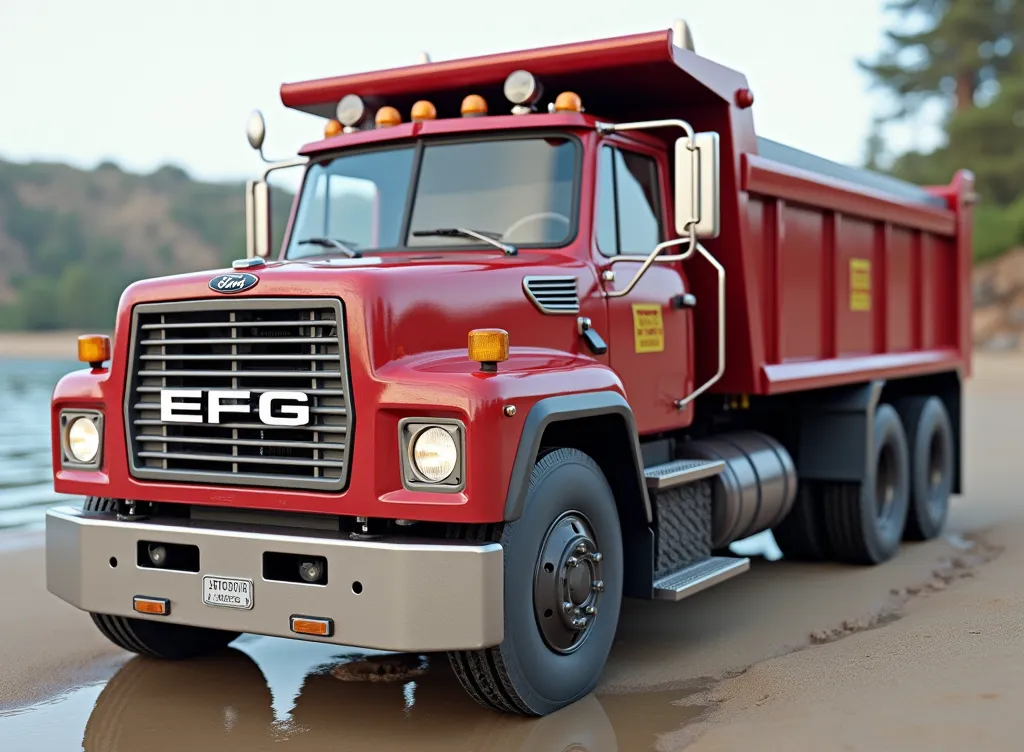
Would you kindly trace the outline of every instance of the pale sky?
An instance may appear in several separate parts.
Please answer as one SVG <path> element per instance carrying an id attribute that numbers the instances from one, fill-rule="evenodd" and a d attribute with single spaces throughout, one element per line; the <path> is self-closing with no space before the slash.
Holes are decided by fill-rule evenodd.
<path id="1" fill-rule="evenodd" d="M 107 158 L 132 171 L 147 172 L 169 162 L 202 179 L 236 179 L 254 175 L 260 163 L 245 141 L 245 123 L 251 109 L 262 108 L 268 123 L 267 154 L 275 159 L 292 155 L 301 144 L 320 138 L 323 120 L 283 108 L 277 89 L 286 82 L 414 64 L 423 49 L 434 61 L 668 28 L 676 17 L 685 18 L 692 28 L 697 53 L 745 73 L 755 94 L 754 119 L 759 134 L 841 162 L 860 163 L 872 115 L 886 104 L 854 64 L 857 57 L 873 57 L 882 44 L 887 19 L 882 0 L 479 0 L 336 0 L 332 2 L 261 0 L 0 0 L 0 159 L 64 161 L 88 168 Z M 935 129 L 921 125 L 892 129 L 889 142 L 897 148 L 932 145 Z"/>

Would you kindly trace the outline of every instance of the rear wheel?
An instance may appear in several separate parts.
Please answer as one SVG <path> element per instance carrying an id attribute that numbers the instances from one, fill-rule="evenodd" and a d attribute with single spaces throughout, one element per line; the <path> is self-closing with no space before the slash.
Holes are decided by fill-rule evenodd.
<path id="1" fill-rule="evenodd" d="M 910 499 L 910 474 L 907 442 L 899 415 L 891 405 L 881 404 L 875 412 L 871 462 L 867 476 L 860 484 L 829 484 L 823 487 L 824 526 L 835 559 L 848 563 L 879 564 L 893 557 L 898 550 L 905 526 Z"/>
<path id="2" fill-rule="evenodd" d="M 481 704 L 505 712 L 538 716 L 547 715 L 584 697 L 594 688 L 604 668 L 616 632 L 621 602 L 623 569 L 622 538 L 614 496 L 599 466 L 582 451 L 562 448 L 547 454 L 534 466 L 523 516 L 489 537 L 500 541 L 504 549 L 504 641 L 497 647 L 476 651 L 454 651 L 448 655 L 463 688 Z M 462 533 L 462 537 L 481 538 L 480 527 Z"/>
<path id="3" fill-rule="evenodd" d="M 212 653 L 223 648 L 239 637 L 240 633 L 120 616 L 91 613 L 92 620 L 102 634 L 113 643 L 122 649 L 151 657 L 176 660 L 190 658 Z M 82 509 L 87 512 L 110 512 L 116 510 L 116 500 L 97 497 L 87 497 Z"/>
<path id="4" fill-rule="evenodd" d="M 911 498 L 904 538 L 910 540 L 929 540 L 939 535 L 946 521 L 953 484 L 954 466 L 954 440 L 951 421 L 941 400 L 936 397 L 921 396 L 907 399 L 897 405 L 907 434 L 910 460 Z"/>

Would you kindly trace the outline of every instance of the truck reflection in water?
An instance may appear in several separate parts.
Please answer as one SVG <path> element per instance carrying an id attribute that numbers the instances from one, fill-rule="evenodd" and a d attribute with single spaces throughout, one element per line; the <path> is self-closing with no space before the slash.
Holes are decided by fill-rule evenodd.
<path id="1" fill-rule="evenodd" d="M 276 639 L 247 637 L 222 653 L 183 664 L 136 657 L 124 664 L 98 696 L 81 741 L 85 752 L 170 752 L 184 749 L 263 750 L 287 740 L 290 749 L 389 750 L 479 750 L 483 752 L 614 752 L 652 747 L 659 734 L 672 732 L 698 716 L 703 708 L 675 704 L 689 694 L 684 690 L 643 695 L 590 696 L 550 716 L 532 719 L 482 712 L 461 688 L 444 656 L 407 656 L 416 678 L 408 681 L 342 681 L 331 674 L 346 675 L 345 664 L 355 661 L 394 661 L 394 657 L 332 654 L 314 649 L 296 650 Z"/>

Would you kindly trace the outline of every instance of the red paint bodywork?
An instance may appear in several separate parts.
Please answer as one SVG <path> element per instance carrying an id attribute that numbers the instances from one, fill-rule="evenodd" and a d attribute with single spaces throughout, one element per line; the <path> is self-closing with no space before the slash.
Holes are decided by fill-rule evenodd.
<path id="1" fill-rule="evenodd" d="M 693 406 L 678 412 L 672 403 L 716 371 L 715 277 L 698 258 L 677 266 L 654 266 L 627 297 L 609 300 L 602 293 L 626 284 L 641 261 L 615 264 L 616 282 L 601 282 L 601 273 L 612 268 L 593 240 L 598 122 L 683 117 L 699 131 L 717 131 L 721 139 L 721 236 L 703 243 L 727 270 L 727 354 L 725 375 L 714 392 L 770 394 L 885 378 L 970 368 L 970 174 L 960 172 L 950 186 L 930 189 L 948 208 L 928 207 L 759 157 L 751 110 L 736 105 L 738 91 L 748 88 L 745 76 L 671 45 L 668 31 L 594 42 L 286 85 L 280 91 L 285 105 L 326 116 L 347 92 L 406 111 L 417 98 L 434 101 L 440 120 L 341 135 L 307 145 L 301 152 L 314 158 L 356 145 L 448 134 L 540 128 L 575 132 L 584 146 L 578 233 L 572 244 L 557 250 L 524 249 L 514 258 L 492 251 L 430 251 L 388 254 L 379 266 L 340 267 L 311 260 L 271 263 L 259 270 L 260 284 L 239 296 L 338 296 L 345 303 L 354 420 L 350 487 L 340 494 L 137 481 L 129 476 L 125 440 L 123 398 L 132 307 L 138 303 L 216 297 L 206 286 L 214 271 L 149 280 L 128 287 L 119 306 L 111 368 L 72 372 L 56 386 L 52 408 L 56 491 L 72 494 L 374 517 L 488 523 L 501 520 L 516 450 L 529 408 L 544 396 L 611 389 L 627 397 L 642 435 L 684 428 L 693 420 Z M 397 421 L 406 416 L 459 418 L 467 424 L 467 485 L 461 494 L 403 491 L 398 464 Z M 551 97 L 568 88 L 580 94 L 588 113 L 458 118 L 458 104 L 467 93 L 483 94 L 495 112 L 505 75 L 523 67 L 540 77 Z M 609 355 L 591 356 L 578 339 L 575 316 L 544 316 L 522 294 L 523 276 L 572 273 L 578 280 L 582 311 L 609 344 Z M 65 407 L 96 407 L 106 414 L 102 469 L 98 472 L 60 470 L 58 416 Z M 466 357 L 466 334 L 482 326 L 508 329 L 512 353 L 496 374 L 484 374 Z M 666 335 L 665 352 L 637 354 L 633 348 L 632 303 L 661 303 Z M 666 227 L 674 226 L 669 189 L 669 147 L 678 131 L 607 136 L 658 155 Z M 871 312 L 849 311 L 848 259 L 852 257 L 870 259 L 872 268 Z M 668 301 L 685 290 L 697 296 L 696 310 L 674 309 Z"/>

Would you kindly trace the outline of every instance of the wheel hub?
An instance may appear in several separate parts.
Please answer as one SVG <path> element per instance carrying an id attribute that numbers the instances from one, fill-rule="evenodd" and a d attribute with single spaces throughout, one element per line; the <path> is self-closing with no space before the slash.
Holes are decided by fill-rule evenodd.
<path id="1" fill-rule="evenodd" d="M 598 549 L 596 538 L 588 521 L 579 512 L 571 512 L 562 516 L 551 525 L 542 544 L 536 570 L 534 594 L 535 615 L 544 640 L 552 650 L 562 653 L 573 652 L 584 642 L 598 614 L 598 603 L 605 586 L 601 578 L 602 555 Z"/>

